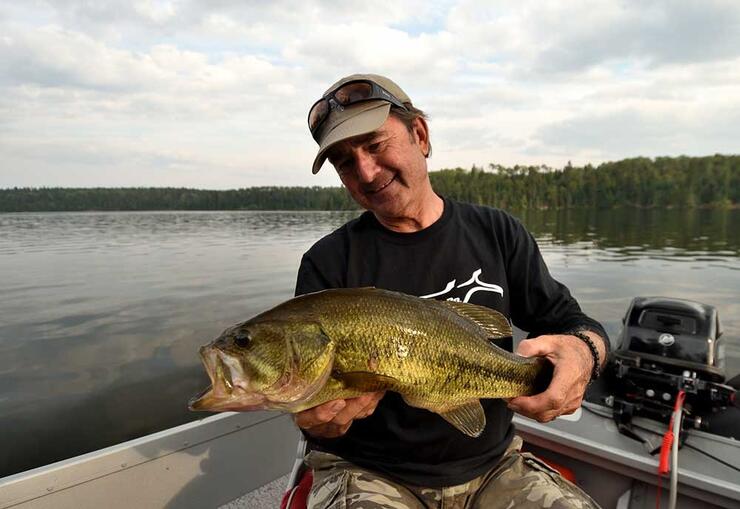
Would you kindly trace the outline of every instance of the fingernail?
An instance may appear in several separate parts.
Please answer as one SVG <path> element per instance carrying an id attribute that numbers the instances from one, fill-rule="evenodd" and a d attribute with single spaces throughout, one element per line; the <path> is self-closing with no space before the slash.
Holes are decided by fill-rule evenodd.
<path id="1" fill-rule="evenodd" d="M 343 400 L 335 402 L 331 407 L 331 410 L 336 413 L 343 409 L 346 405 L 346 402 Z"/>

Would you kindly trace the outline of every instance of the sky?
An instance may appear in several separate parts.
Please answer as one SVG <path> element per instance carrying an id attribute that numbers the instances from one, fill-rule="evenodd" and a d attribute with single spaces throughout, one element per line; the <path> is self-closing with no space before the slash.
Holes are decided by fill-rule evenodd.
<path id="1" fill-rule="evenodd" d="M 219 0 L 205 1 L 109 0 L 22 1 L 0 0 L 0 187 L 81 187 L 164 186 L 223 189 L 271 185 L 340 185 L 337 175 L 328 163 L 315 177 L 310 170 L 316 147 L 305 123 L 309 106 L 337 79 L 356 72 L 384 74 L 394 80 L 429 117 L 433 151 L 429 169 L 541 163 L 555 168 L 627 158 L 740 153 L 740 3 L 735 0 L 595 0 L 439 1 Z"/>

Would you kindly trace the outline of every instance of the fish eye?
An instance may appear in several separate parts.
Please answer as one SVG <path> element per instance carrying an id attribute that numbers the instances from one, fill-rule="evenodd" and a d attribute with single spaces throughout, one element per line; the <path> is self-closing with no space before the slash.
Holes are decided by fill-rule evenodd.
<path id="1" fill-rule="evenodd" d="M 251 342 L 251 338 L 248 332 L 237 332 L 234 337 L 234 341 L 236 345 L 242 348 L 247 348 Z"/>

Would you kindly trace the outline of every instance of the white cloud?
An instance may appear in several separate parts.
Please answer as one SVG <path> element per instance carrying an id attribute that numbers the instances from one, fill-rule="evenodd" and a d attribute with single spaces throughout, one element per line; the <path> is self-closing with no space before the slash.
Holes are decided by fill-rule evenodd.
<path id="1" fill-rule="evenodd" d="M 137 88 L 147 83 L 156 83 L 165 78 L 163 69 L 153 62 L 151 57 L 109 47 L 83 34 L 69 31 L 52 26 L 45 26 L 26 33 L 20 30 L 10 32 L 10 36 L 5 36 L 0 44 L 0 75 L 3 81 L 13 83 L 29 83 L 52 87 L 96 88 L 120 91 Z"/>
<path id="2" fill-rule="evenodd" d="M 305 126 L 306 109 L 326 87 L 346 73 L 375 72 L 392 76 L 431 117 L 434 152 L 431 168 L 493 163 L 562 165 L 569 160 L 580 164 L 637 155 L 670 155 L 737 151 L 732 136 L 740 127 L 740 31 L 740 5 L 733 1 L 628 2 L 616 0 L 563 2 L 530 0 L 495 4 L 472 0 L 425 2 L 236 1 L 58 1 L 0 5 L 0 185 L 190 185 L 212 189 L 256 185 L 335 185 L 339 183 L 328 167 L 315 178 L 308 170 L 316 147 Z"/>
<path id="3" fill-rule="evenodd" d="M 391 76 L 398 82 L 410 82 L 414 81 L 439 82 L 451 74 L 458 71 L 457 57 L 452 53 L 452 36 L 445 31 L 431 36 L 424 34 L 413 36 L 394 28 L 364 23 L 351 23 L 348 24 L 327 25 L 312 37 L 296 41 L 285 48 L 283 55 L 287 60 L 308 69 L 312 76 L 317 80 L 327 75 L 340 77 L 357 72 L 374 72 Z M 328 87 L 332 82 L 328 82 L 322 88 Z"/>
<path id="4" fill-rule="evenodd" d="M 614 159 L 629 156 L 658 156 L 668 153 L 675 155 L 706 155 L 714 153 L 738 153 L 739 149 L 735 129 L 740 123 L 740 107 L 730 111 L 687 107 L 682 110 L 667 106 L 661 109 L 656 107 L 650 109 L 632 108 L 621 109 L 606 113 L 586 114 L 542 127 L 537 134 L 537 139 L 550 152 L 559 150 L 565 154 L 579 154 L 583 151 L 598 152 L 601 159 Z"/>

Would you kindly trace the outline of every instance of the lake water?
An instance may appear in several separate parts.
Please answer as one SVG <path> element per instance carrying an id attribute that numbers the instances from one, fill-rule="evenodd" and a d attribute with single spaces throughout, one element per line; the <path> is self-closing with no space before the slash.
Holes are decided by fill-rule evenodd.
<path id="1" fill-rule="evenodd" d="M 229 326 L 291 297 L 300 256 L 315 240 L 347 221 L 357 213 L 313 212 L 226 212 L 52 213 L 0 215 L 0 477 L 123 441 L 200 417 L 186 410 L 187 399 L 208 384 L 196 350 Z M 728 375 L 740 373 L 740 211 L 645 211 L 631 209 L 600 211 L 527 211 L 517 214 L 536 236 L 552 274 L 569 286 L 587 313 L 604 323 L 613 338 L 619 332 L 622 317 L 633 295 L 656 295 L 692 299 L 718 307 L 728 345 Z"/>

